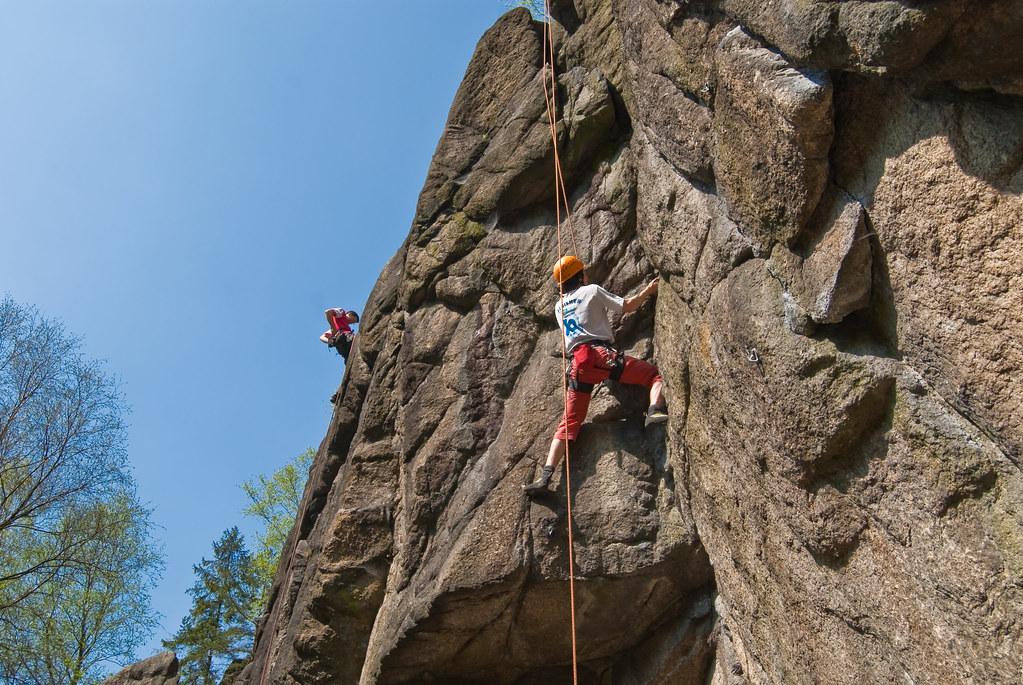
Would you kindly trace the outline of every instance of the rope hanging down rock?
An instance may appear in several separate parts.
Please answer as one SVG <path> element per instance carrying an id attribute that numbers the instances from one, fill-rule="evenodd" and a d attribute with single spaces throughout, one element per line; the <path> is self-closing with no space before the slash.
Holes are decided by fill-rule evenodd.
<path id="1" fill-rule="evenodd" d="M 557 87 L 553 32 L 549 0 L 544 1 L 544 28 L 543 43 L 544 61 L 549 61 L 549 71 L 545 67 L 543 78 L 544 92 L 552 140 L 554 165 L 555 213 L 558 241 L 558 261 L 564 256 L 563 250 L 561 222 L 561 205 L 563 200 L 567 219 L 573 242 L 573 248 L 578 257 L 579 253 L 571 220 L 571 214 L 560 161 L 557 136 Z M 575 581 L 571 475 L 570 441 L 565 440 L 565 465 L 566 481 L 570 606 L 573 685 L 578 685 L 577 648 L 574 579 Z M 566 421 L 568 417 L 568 383 L 567 374 L 562 374 L 563 380 L 564 414 Z M 561 334 L 562 346 L 563 368 L 568 366 L 565 336 Z M 559 302 L 564 298 L 564 286 L 559 280 Z M 548 89 L 548 73 L 551 81 Z"/>

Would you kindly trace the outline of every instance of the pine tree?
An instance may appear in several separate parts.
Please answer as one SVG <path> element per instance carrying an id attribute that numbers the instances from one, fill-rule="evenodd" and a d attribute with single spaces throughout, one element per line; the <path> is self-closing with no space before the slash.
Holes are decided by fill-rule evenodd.
<path id="1" fill-rule="evenodd" d="M 237 527 L 232 527 L 224 532 L 220 539 L 213 544 L 213 560 L 204 559 L 194 567 L 196 581 L 188 592 L 193 600 L 192 609 L 173 638 L 164 642 L 165 648 L 176 650 L 181 664 L 181 685 L 216 685 L 223 670 L 233 659 L 245 657 L 251 648 L 254 634 L 254 623 L 250 612 L 254 597 L 259 592 L 252 558 Z"/>

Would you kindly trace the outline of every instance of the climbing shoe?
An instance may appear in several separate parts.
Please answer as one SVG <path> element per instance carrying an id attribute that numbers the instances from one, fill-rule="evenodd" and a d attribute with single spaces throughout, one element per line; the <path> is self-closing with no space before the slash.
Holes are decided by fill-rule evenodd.
<path id="1" fill-rule="evenodd" d="M 529 497 L 549 492 L 548 486 L 553 474 L 553 468 L 548 466 L 544 466 L 540 476 L 533 483 L 522 486 L 524 494 Z"/>
<path id="2" fill-rule="evenodd" d="M 666 422 L 669 418 L 669 417 L 664 406 L 650 406 L 647 412 L 645 422 L 645 426 L 649 426 Z"/>

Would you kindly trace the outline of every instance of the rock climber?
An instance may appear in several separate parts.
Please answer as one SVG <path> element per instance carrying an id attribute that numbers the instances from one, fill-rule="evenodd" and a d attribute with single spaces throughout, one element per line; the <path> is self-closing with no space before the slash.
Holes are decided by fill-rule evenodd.
<path id="1" fill-rule="evenodd" d="M 320 336 L 320 340 L 337 351 L 347 363 L 348 357 L 355 334 L 350 325 L 360 322 L 357 312 L 336 308 L 330 308 L 324 312 L 330 328 Z"/>
<path id="2" fill-rule="evenodd" d="M 635 296 L 627 298 L 618 297 L 598 285 L 588 283 L 583 262 L 575 256 L 566 256 L 559 260 L 552 272 L 562 294 L 555 306 L 556 319 L 565 337 L 565 345 L 571 360 L 568 376 L 568 396 L 566 410 L 552 440 L 546 462 L 538 479 L 523 488 L 528 497 L 547 491 L 551 477 L 565 455 L 567 441 L 574 441 L 586 416 L 594 386 L 607 379 L 648 388 L 650 405 L 645 420 L 645 426 L 662 423 L 668 420 L 663 392 L 663 381 L 655 365 L 626 355 L 614 347 L 611 317 L 634 311 L 657 292 L 658 282 L 655 278 Z"/>

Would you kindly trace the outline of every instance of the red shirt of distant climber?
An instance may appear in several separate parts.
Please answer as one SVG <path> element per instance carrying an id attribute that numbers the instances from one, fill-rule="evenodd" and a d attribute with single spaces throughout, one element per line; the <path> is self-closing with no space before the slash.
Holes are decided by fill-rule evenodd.
<path id="1" fill-rule="evenodd" d="M 330 309 L 330 322 L 332 327 L 332 331 L 351 334 L 353 332 L 347 320 L 347 311 L 339 308 Z"/>

